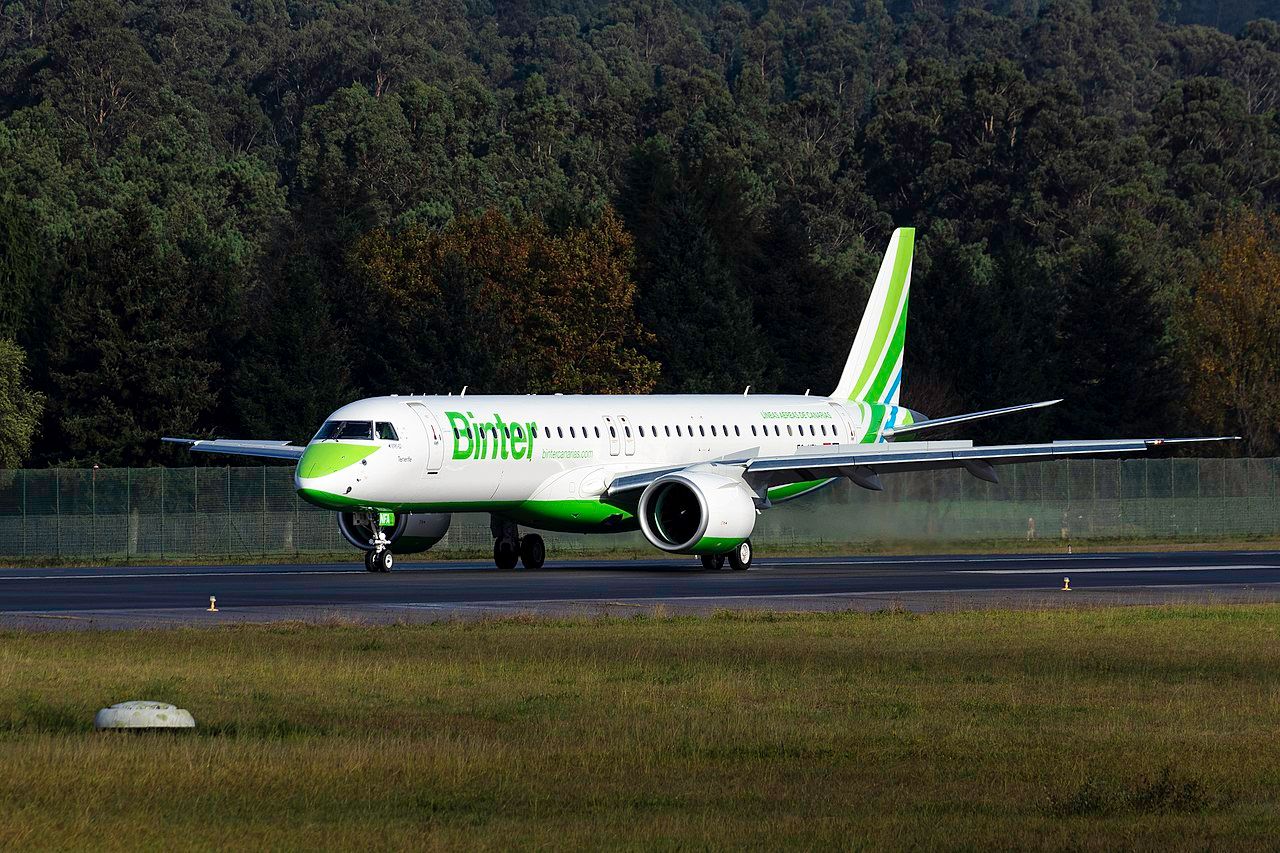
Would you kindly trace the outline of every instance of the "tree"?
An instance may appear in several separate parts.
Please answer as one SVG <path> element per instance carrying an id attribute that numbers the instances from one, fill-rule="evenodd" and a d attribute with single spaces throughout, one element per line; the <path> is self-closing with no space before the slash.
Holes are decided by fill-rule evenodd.
<path id="1" fill-rule="evenodd" d="M 1113 432 L 1128 434 L 1154 434 L 1166 421 L 1167 406 L 1178 390 L 1178 379 L 1170 369 L 1165 340 L 1165 318 L 1154 300 L 1155 281 L 1117 234 L 1107 231 L 1094 236 L 1064 284 L 1056 338 L 1058 349 L 1056 371 L 1064 403 L 1052 412 L 1063 438 L 1101 438 Z"/>
<path id="2" fill-rule="evenodd" d="M 199 431 L 216 405 L 214 383 L 217 366 L 210 348 L 209 302 L 203 286 L 223 284 L 181 251 L 182 223 L 169 220 L 135 200 L 118 212 L 103 214 L 70 250 L 63 289 L 55 309 L 47 359 L 53 393 L 48 451 L 56 457 L 111 465 L 148 463 L 161 457 L 160 435 L 183 435 Z"/>
<path id="3" fill-rule="evenodd" d="M 25 353 L 13 341 L 0 339 L 0 468 L 18 468 L 29 454 L 45 403 L 43 395 L 28 388 L 25 364 Z"/>
<path id="4" fill-rule="evenodd" d="M 1245 440 L 1245 448 L 1250 455 L 1276 454 L 1280 449 L 1280 310 L 1280 252 L 1276 247 L 1280 234 L 1280 215 L 1245 211 L 1219 225 L 1203 244 L 1203 254 L 1207 259 L 1199 275 L 1181 329 L 1190 413 L 1208 430 L 1239 433 Z"/>
<path id="5" fill-rule="evenodd" d="M 458 217 L 440 232 L 416 225 L 396 235 L 380 228 L 358 242 L 352 260 L 370 295 L 372 346 L 383 340 L 382 368 L 392 387 L 412 387 L 428 380 L 437 392 L 465 384 L 495 393 L 633 393 L 651 390 L 660 367 L 637 351 L 649 336 L 635 319 L 632 241 L 615 214 L 608 208 L 594 224 L 556 235 L 532 215 L 511 219 L 493 210 L 476 217 Z"/>

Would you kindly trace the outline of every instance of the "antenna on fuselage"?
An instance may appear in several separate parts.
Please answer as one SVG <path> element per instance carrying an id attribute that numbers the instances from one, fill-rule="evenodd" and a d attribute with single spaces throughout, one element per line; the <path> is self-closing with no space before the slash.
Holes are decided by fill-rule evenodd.
<path id="1" fill-rule="evenodd" d="M 469 387 L 470 386 L 464 385 L 461 391 L 459 396 L 465 396 L 466 393 Z"/>
<path id="2" fill-rule="evenodd" d="M 751 387 L 751 385 L 747 385 L 745 389 L 744 388 L 743 396 L 747 396 L 749 394 Z"/>
<path id="3" fill-rule="evenodd" d="M 806 397 L 810 395 L 811 389 L 807 388 L 804 395 Z"/>

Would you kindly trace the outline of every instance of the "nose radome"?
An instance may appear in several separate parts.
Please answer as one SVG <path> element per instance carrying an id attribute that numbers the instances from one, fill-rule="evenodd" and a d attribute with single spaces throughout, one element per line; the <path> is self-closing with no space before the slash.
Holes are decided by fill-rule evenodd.
<path id="1" fill-rule="evenodd" d="M 301 479 L 312 479 L 326 476 L 344 469 L 366 458 L 377 450 L 377 446 L 335 443 L 313 443 L 307 447 L 298 464 L 297 477 Z"/>

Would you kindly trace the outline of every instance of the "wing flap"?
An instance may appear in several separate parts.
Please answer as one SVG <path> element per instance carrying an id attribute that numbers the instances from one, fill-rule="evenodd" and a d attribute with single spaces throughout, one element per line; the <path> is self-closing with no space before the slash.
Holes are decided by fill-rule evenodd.
<path id="1" fill-rule="evenodd" d="M 772 486 L 841 477 L 862 481 L 878 481 L 878 474 L 912 471 L 963 468 L 981 479 L 993 481 L 993 466 L 1062 458 L 1144 453 L 1165 445 L 1234 440 L 1235 436 L 1166 439 L 1160 438 L 1067 441 L 1033 444 L 974 446 L 967 440 L 916 442 L 904 444 L 842 445 L 837 449 L 817 448 L 787 456 L 720 460 L 621 475 L 610 482 L 605 494 L 611 496 L 644 488 L 664 475 L 689 468 L 710 468 L 731 467 L 743 470 L 748 483 L 757 490 Z"/>

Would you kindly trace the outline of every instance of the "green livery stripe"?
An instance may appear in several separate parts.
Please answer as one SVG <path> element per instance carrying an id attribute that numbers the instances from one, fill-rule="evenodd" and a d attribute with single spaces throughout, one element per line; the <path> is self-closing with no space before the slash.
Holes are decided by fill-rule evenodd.
<path id="1" fill-rule="evenodd" d="M 870 410 L 871 418 L 868 424 L 867 430 L 861 439 L 861 443 L 874 443 L 877 441 L 880 427 L 884 419 L 887 407 L 880 405 L 871 405 Z"/>
<path id="2" fill-rule="evenodd" d="M 628 509 L 592 499 L 519 501 L 433 502 L 368 502 L 314 488 L 299 488 L 298 495 L 312 505 L 331 510 L 357 509 L 386 512 L 495 512 L 515 522 L 540 529 L 565 532 L 600 533 L 624 532 L 637 529 L 639 523 Z"/>
<path id="3" fill-rule="evenodd" d="M 318 478 L 334 473 L 359 462 L 378 450 L 378 446 L 336 443 L 316 443 L 308 446 L 298 463 L 297 475 L 302 478 Z"/>
<path id="4" fill-rule="evenodd" d="M 860 377 L 853 387 L 855 394 L 866 385 L 876 367 L 880 363 L 895 320 L 899 317 L 898 307 L 902 304 L 905 285 L 913 254 L 914 240 L 914 229 L 906 228 L 901 230 L 888 292 L 883 305 L 878 307 L 881 312 L 876 332 Z M 896 333 L 893 340 L 897 340 Z"/>
<path id="5" fill-rule="evenodd" d="M 688 552 L 701 555 L 706 554 L 710 555 L 723 554 L 733 549 L 744 540 L 740 538 L 704 537 L 697 542 Z"/>
<path id="6" fill-rule="evenodd" d="M 880 403 L 887 402 L 881 398 L 896 371 L 897 365 L 905 344 L 908 293 L 904 294 L 902 307 L 889 350 L 886 354 L 875 380 L 871 387 L 864 396 L 867 400 Z"/>
<path id="7" fill-rule="evenodd" d="M 786 501 L 809 493 L 830 484 L 835 479 L 824 479 L 794 483 L 768 488 L 768 499 L 774 503 Z"/>

